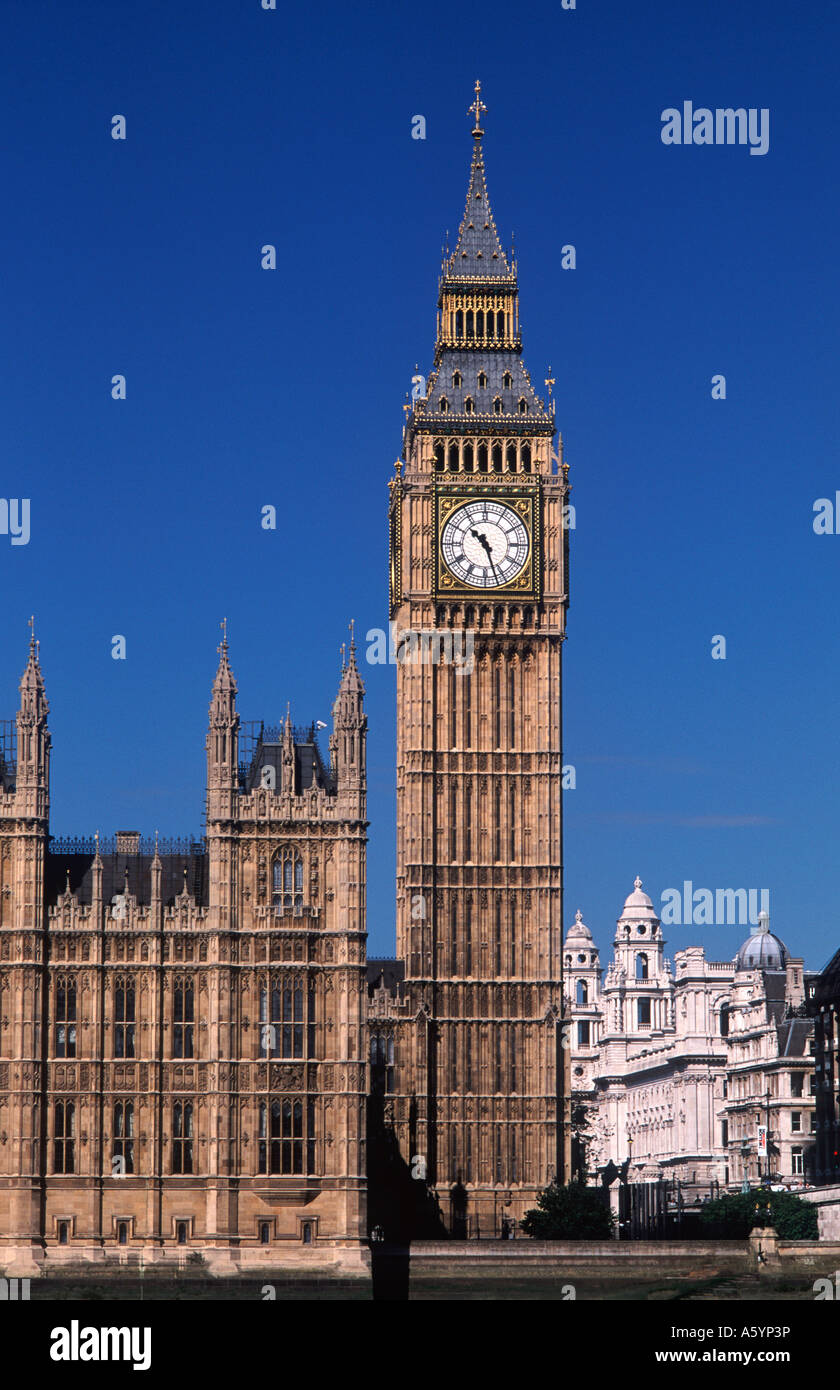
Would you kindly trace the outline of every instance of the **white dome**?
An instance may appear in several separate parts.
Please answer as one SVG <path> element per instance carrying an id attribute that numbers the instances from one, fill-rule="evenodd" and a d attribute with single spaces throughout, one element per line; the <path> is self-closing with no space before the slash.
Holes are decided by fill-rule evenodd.
<path id="1" fill-rule="evenodd" d="M 583 922 L 580 910 L 578 909 L 575 915 L 575 922 L 568 930 L 565 940 L 565 945 L 580 945 L 591 946 L 594 944 L 592 934 L 587 925 Z"/>
<path id="2" fill-rule="evenodd" d="M 658 920 L 650 897 L 642 891 L 642 880 L 637 876 L 634 883 L 634 891 L 626 898 L 619 921 L 626 918 L 653 920 Z"/>

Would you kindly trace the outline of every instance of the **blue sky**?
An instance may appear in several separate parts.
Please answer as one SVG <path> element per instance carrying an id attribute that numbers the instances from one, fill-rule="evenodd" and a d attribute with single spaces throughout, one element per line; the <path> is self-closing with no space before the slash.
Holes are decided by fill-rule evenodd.
<path id="1" fill-rule="evenodd" d="M 471 145 L 467 108 L 477 76 L 487 103 L 485 153 L 493 212 L 506 245 L 516 232 L 526 364 L 539 384 L 551 363 L 577 512 L 566 662 L 566 760 L 577 767 L 577 787 L 566 795 L 567 922 L 579 905 L 604 951 L 637 871 L 657 904 L 668 886 L 769 888 L 774 929 L 815 968 L 836 950 L 838 583 L 840 537 L 813 534 L 813 503 L 838 489 L 836 8 L 761 2 L 539 4 L 303 6 L 265 13 L 257 0 L 124 4 L 4 0 L 1 66 L 4 305 L 0 496 L 31 498 L 31 543 L 14 548 L 0 535 L 0 717 L 14 717 L 31 612 L 35 612 L 51 709 L 54 833 L 198 831 L 203 810 L 205 723 L 221 616 L 227 616 L 242 718 L 329 718 L 349 618 L 360 632 L 387 624 L 387 492 L 414 365 L 431 368 L 440 246 L 462 215 Z M 368 667 L 371 952 L 393 953 L 394 668 Z M 660 112 L 683 103 L 770 109 L 770 148 L 663 146 Z M 667 929 L 670 950 L 697 941 L 716 959 L 732 956 L 744 930 L 705 926 Z M 278 246 L 278 271 L 260 270 L 262 244 Z M 260 530 L 260 508 L 278 506 L 278 530 Z M 126 374 L 127 400 L 110 399 L 113 374 Z M 560 246 L 576 246 L 577 269 L 560 269 Z M 127 140 L 111 140 L 111 116 L 126 116 Z M 127 660 L 111 659 L 112 635 L 126 636 Z M 714 374 L 726 374 L 727 400 L 711 399 Z M 426 140 L 411 140 L 412 115 L 426 116 Z M 726 661 L 711 659 L 714 635 L 727 637 Z"/>

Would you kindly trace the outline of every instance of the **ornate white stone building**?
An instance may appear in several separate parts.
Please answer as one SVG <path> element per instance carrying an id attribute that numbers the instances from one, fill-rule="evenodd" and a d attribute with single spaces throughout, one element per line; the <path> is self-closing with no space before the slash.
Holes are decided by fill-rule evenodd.
<path id="1" fill-rule="evenodd" d="M 770 930 L 765 912 L 733 961 L 708 961 L 703 947 L 691 946 L 674 954 L 674 968 L 665 956 L 661 923 L 638 878 L 619 915 L 611 959 L 603 981 L 598 949 L 579 911 L 564 940 L 565 985 L 571 1017 L 571 1067 L 575 1125 L 586 1150 L 589 1179 L 610 1160 L 619 1167 L 628 1161 L 631 1181 L 679 1178 L 689 1196 L 708 1194 L 711 1185 L 737 1190 L 746 1178 L 754 1185 L 765 1176 L 794 1185 L 805 1182 L 815 1130 L 813 1025 L 804 1012 L 817 977 Z M 769 1130 L 769 1156 L 760 1151 L 760 1126 Z"/>

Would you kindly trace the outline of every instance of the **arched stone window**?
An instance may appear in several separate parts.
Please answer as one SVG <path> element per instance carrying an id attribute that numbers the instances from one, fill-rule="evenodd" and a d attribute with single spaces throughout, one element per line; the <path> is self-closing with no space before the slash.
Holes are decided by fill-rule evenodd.
<path id="1" fill-rule="evenodd" d="M 588 1005 L 588 988 L 587 983 L 583 980 L 578 980 L 576 984 L 576 1004 L 581 1005 Z"/>
<path id="2" fill-rule="evenodd" d="M 454 371 L 452 377 L 452 382 L 453 388 L 457 388 L 461 387 L 462 383 L 462 377 L 460 371 Z"/>
<path id="3" fill-rule="evenodd" d="M 444 397 L 441 397 L 439 408 L 441 413 L 447 413 L 449 408 L 448 400 Z"/>
<path id="4" fill-rule="evenodd" d="M 648 971 L 648 957 L 646 953 L 638 952 L 635 958 L 635 978 L 638 980 L 646 980 L 649 978 Z"/>

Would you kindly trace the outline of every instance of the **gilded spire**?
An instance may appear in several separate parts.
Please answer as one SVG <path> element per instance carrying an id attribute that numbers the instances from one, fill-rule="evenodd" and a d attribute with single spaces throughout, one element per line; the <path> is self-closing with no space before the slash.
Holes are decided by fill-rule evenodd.
<path id="1" fill-rule="evenodd" d="M 486 113 L 487 107 L 480 99 L 481 85 L 479 80 L 476 80 L 475 87 L 475 97 L 473 102 L 469 109 L 468 114 L 473 114 L 475 119 L 474 126 L 472 132 L 474 139 L 480 140 L 484 133 L 481 124 L 481 114 Z"/>

